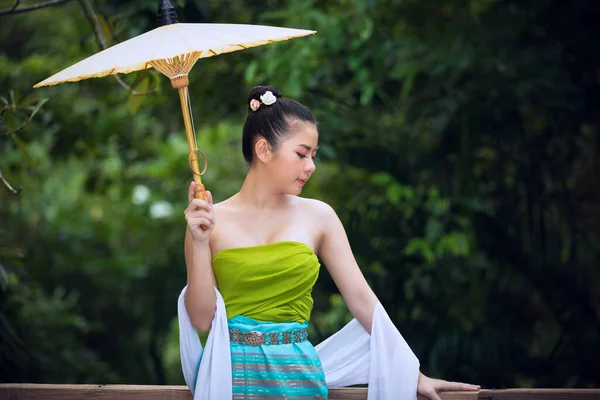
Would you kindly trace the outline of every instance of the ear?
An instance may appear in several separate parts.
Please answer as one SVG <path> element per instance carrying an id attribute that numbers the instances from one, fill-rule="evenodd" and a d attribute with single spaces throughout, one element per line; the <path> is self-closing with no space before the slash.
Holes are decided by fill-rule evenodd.
<path id="1" fill-rule="evenodd" d="M 272 157 L 272 154 L 271 147 L 265 138 L 261 138 L 255 142 L 255 153 L 257 157 L 262 163 L 266 163 L 270 161 Z"/>

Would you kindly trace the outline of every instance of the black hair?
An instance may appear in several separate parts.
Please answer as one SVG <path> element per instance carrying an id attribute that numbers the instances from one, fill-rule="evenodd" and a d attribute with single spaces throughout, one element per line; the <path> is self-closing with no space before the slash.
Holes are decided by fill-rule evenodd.
<path id="1" fill-rule="evenodd" d="M 242 147 L 243 156 L 250 165 L 254 158 L 254 145 L 257 139 L 261 137 L 265 138 L 271 147 L 272 151 L 276 151 L 280 142 L 281 137 L 287 136 L 291 133 L 290 124 L 294 120 L 305 122 L 310 122 L 316 125 L 316 121 L 311 111 L 304 105 L 294 100 L 288 98 L 282 97 L 281 93 L 277 88 L 270 86 L 256 86 L 250 90 L 247 101 L 248 107 L 248 114 L 243 128 Z M 276 98 L 276 102 L 270 105 L 263 104 L 259 96 L 263 95 L 269 90 Z M 260 107 L 254 112 L 250 107 L 250 101 L 255 100 L 261 101 Z"/>

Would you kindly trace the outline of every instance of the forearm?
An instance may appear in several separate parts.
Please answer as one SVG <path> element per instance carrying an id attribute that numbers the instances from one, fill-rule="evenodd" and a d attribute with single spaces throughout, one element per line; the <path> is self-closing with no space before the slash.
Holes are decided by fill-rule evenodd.
<path id="1" fill-rule="evenodd" d="M 358 293 L 350 297 L 351 300 L 347 302 L 349 310 L 357 320 L 370 335 L 375 308 L 375 307 L 378 302 L 378 299 L 372 290 L 369 288 L 363 292 L 365 293 Z"/>
<path id="2" fill-rule="evenodd" d="M 186 310 L 192 323 L 197 330 L 204 331 L 209 330 L 216 310 L 215 280 L 212 268 L 212 258 L 210 246 L 207 242 L 197 242 L 192 239 L 190 235 L 186 235 L 185 252 L 186 256 L 187 278 L 187 289 L 185 297 Z"/>

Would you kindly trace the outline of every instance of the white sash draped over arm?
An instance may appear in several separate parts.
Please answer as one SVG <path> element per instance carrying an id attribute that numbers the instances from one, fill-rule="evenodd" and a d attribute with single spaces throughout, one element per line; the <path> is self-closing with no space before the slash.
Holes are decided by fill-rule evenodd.
<path id="1" fill-rule="evenodd" d="M 355 318 L 338 332 L 317 346 L 316 349 L 324 369 L 328 387 L 340 387 L 368 383 L 368 400 L 382 400 L 386 399 L 413 400 L 417 398 L 417 386 L 419 374 L 419 361 L 392 322 L 381 304 L 376 304 L 372 321 L 371 336 Z"/>
<path id="2" fill-rule="evenodd" d="M 203 400 L 232 399 L 232 373 L 229 334 L 225 306 L 222 296 L 215 287 L 217 300 L 216 311 L 211 327 L 204 352 L 197 332 L 190 322 L 185 306 L 184 299 L 187 285 L 182 291 L 178 299 L 178 315 L 180 346 L 180 355 L 185 382 L 190 390 L 194 395 L 194 400 Z"/>
<path id="3" fill-rule="evenodd" d="M 370 336 L 355 318 L 338 332 L 315 347 L 321 361 L 325 373 L 327 385 L 331 388 L 363 384 L 368 384 L 368 400 L 415 400 L 417 396 L 417 386 L 419 374 L 419 361 L 392 322 L 380 303 L 376 303 Z M 185 380 L 196 400 L 232 399 L 232 376 L 230 346 L 226 310 L 222 296 L 216 288 L 217 308 L 206 344 L 206 348 L 203 350 L 196 331 L 191 324 L 185 308 L 184 298 L 187 285 L 182 291 L 178 300 L 178 316 L 180 333 L 180 350 L 182 367 Z"/>

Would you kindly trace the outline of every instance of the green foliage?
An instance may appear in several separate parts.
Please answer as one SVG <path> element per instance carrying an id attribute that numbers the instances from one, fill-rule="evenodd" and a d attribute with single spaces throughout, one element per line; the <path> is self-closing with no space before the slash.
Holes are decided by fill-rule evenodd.
<path id="1" fill-rule="evenodd" d="M 525 386 L 597 386 L 600 324 L 598 191 L 594 181 L 598 165 L 599 91 L 596 43 L 600 33 L 594 2 L 502 2 L 494 0 L 416 1 L 273 1 L 268 6 L 248 1 L 179 1 L 181 21 L 255 23 L 313 29 L 316 35 L 198 61 L 190 76 L 190 92 L 200 146 L 209 157 L 209 169 L 203 179 L 217 201 L 237 192 L 245 173 L 240 143 L 247 88 L 266 81 L 311 107 L 319 118 L 321 163 L 303 194 L 330 202 L 343 221 L 359 264 L 384 306 L 419 357 L 426 374 L 471 381 L 490 387 Z M 0 168 L 8 183 L 23 190 L 17 195 L 0 189 L 0 381 L 182 383 L 178 358 L 175 301 L 185 281 L 182 214 L 191 177 L 178 97 L 165 78 L 150 70 L 121 77 L 138 92 L 156 88 L 149 96 L 133 96 L 109 77 L 31 91 L 33 84 L 100 49 L 78 2 L 31 13 L 3 18 L 0 28 L 0 102 L 7 107 L 0 119 L 0 135 Z M 112 44 L 153 28 L 155 1 L 97 2 L 102 29 Z M 323 273 L 316 289 L 311 338 L 316 343 L 339 328 L 351 317 L 329 276 Z"/>

